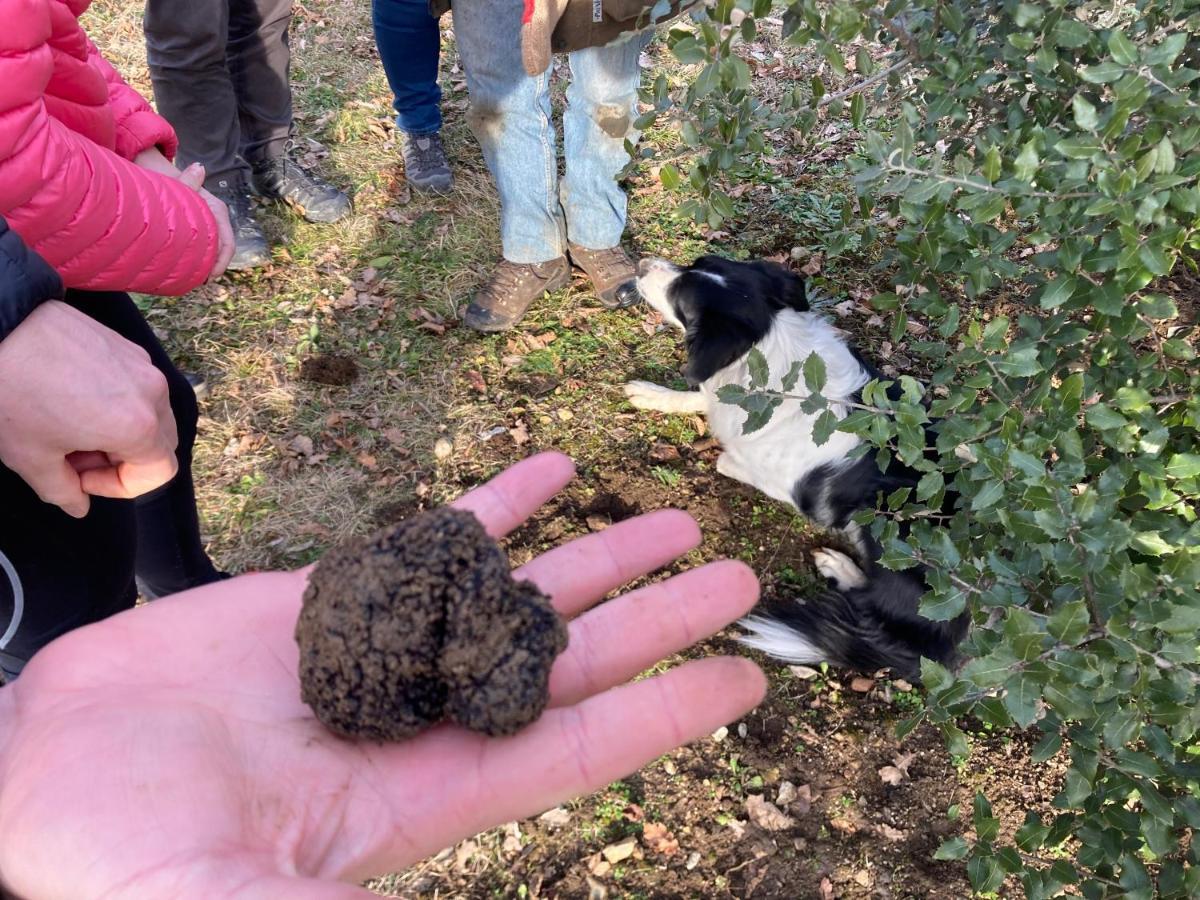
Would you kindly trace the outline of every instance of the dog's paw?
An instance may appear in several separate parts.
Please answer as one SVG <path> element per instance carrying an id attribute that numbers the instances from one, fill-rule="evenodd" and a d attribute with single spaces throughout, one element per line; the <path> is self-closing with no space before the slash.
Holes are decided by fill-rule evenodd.
<path id="1" fill-rule="evenodd" d="M 867 579 L 862 571 L 854 560 L 842 552 L 828 548 L 821 548 L 813 551 L 813 558 L 816 569 L 823 576 L 833 581 L 839 590 L 850 590 L 865 586 Z"/>
<path id="2" fill-rule="evenodd" d="M 672 393 L 669 389 L 644 381 L 633 381 L 625 384 L 623 390 L 628 401 L 636 408 L 650 410 L 662 410 L 664 396 Z"/>

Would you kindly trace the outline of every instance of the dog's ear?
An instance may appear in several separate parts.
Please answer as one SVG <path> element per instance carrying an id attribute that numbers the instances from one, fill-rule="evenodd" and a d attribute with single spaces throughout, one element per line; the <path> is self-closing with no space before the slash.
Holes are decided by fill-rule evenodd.
<path id="1" fill-rule="evenodd" d="M 685 336 L 687 359 L 684 375 L 689 387 L 696 387 L 749 352 L 761 335 L 744 317 L 727 309 L 719 309 L 698 303 L 686 313 Z"/>
<path id="2" fill-rule="evenodd" d="M 761 260 L 757 265 L 767 278 L 773 299 L 782 306 L 798 311 L 809 311 L 806 295 L 805 283 L 803 278 L 780 264 Z"/>

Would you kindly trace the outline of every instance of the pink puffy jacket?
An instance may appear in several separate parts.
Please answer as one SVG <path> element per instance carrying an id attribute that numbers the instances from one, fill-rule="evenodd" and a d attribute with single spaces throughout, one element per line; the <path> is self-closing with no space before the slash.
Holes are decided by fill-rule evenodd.
<path id="1" fill-rule="evenodd" d="M 141 151 L 156 146 L 170 159 L 178 145 L 173 131 L 100 55 L 77 22 L 92 0 L 0 0 L 0 213 L 27 244 L 58 270 L 68 288 L 132 291 L 166 295 L 184 293 L 207 279 L 219 250 L 216 224 L 207 206 L 194 191 L 168 177 L 142 169 L 130 161 Z"/>

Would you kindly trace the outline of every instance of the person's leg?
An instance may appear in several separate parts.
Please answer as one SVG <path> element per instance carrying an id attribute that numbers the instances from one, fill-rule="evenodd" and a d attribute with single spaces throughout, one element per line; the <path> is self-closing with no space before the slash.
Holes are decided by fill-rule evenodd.
<path id="1" fill-rule="evenodd" d="M 229 0 L 147 0 L 144 22 L 148 61 L 158 111 L 175 127 L 180 143 L 176 164 L 182 167 L 197 161 L 206 169 L 205 187 L 228 205 L 237 248 L 228 268 L 238 270 L 264 265 L 270 260 L 266 238 L 252 213 L 247 192 L 248 171 L 239 155 L 241 140 L 238 101 L 227 59 L 229 35 Z"/>
<path id="2" fill-rule="evenodd" d="M 11 680 L 38 649 L 66 632 L 100 620 L 135 605 L 134 565 L 136 544 L 135 513 L 132 502 L 92 497 L 89 515 L 79 520 L 42 501 L 20 477 L 0 464 L 0 670 Z"/>
<path id="3" fill-rule="evenodd" d="M 564 115 L 564 147 L 567 171 L 561 187 L 561 199 L 565 212 L 572 261 L 587 273 L 602 304 L 613 309 L 638 302 L 634 265 L 620 245 L 626 221 L 627 198 L 617 176 L 630 159 L 625 148 L 626 139 L 635 142 L 638 136 L 632 125 L 637 116 L 637 91 L 640 80 L 639 55 L 651 36 L 647 31 L 606 46 L 578 51 L 570 55 L 572 77 L 567 93 L 568 106 Z"/>
<path id="4" fill-rule="evenodd" d="M 144 17 L 147 58 L 157 109 L 176 129 L 180 144 L 177 163 L 181 168 L 195 162 L 205 165 L 207 186 L 212 191 L 222 180 L 229 182 L 240 177 L 238 103 L 226 57 L 229 26 L 229 0 L 147 0 Z"/>
<path id="5" fill-rule="evenodd" d="M 373 0 L 372 7 L 374 33 L 382 64 L 394 97 L 394 104 L 407 181 L 415 190 L 442 193 L 452 190 L 453 180 L 440 135 L 442 124 L 440 87 L 438 83 L 438 67 L 441 37 L 437 20 L 430 14 L 428 0 Z"/>
<path id="6" fill-rule="evenodd" d="M 503 259 L 487 282 L 474 295 L 464 315 L 464 323 L 475 330 L 490 332 L 505 330 L 518 322 L 536 299 L 567 285 L 570 279 L 561 209 L 557 193 L 557 165 L 549 90 L 549 71 L 537 77 L 527 76 L 522 63 L 519 32 L 523 7 L 523 0 L 480 0 L 453 6 L 455 36 L 470 92 L 469 124 L 478 141 L 499 193 Z"/>
<path id="7" fill-rule="evenodd" d="M 194 392 L 184 377 L 175 367 L 144 318 L 126 295 L 69 291 L 67 302 L 146 350 L 155 366 L 167 377 L 171 405 L 178 432 L 178 473 L 170 483 L 132 502 L 136 512 L 136 570 L 138 585 L 146 596 L 154 598 L 211 582 L 221 577 L 209 558 L 202 544 L 191 471 L 192 452 L 196 436 L 198 408 Z"/>
<path id="8" fill-rule="evenodd" d="M 617 176 L 630 159 L 624 147 L 626 139 L 635 142 L 639 137 L 633 126 L 637 114 L 637 92 L 640 81 L 639 55 L 652 35 L 643 32 L 608 46 L 581 50 L 570 54 L 571 76 L 564 119 L 564 148 L 566 172 L 562 189 L 562 201 L 566 216 L 568 237 L 573 244 L 592 250 L 608 249 L 618 245 L 625 227 L 627 200 Z"/>
<path id="9" fill-rule="evenodd" d="M 241 140 L 239 151 L 244 160 L 252 167 L 265 161 L 282 157 L 292 135 L 293 113 L 290 83 L 290 49 L 288 32 L 292 14 L 292 0 L 226 0 L 229 18 L 227 52 L 230 73 L 236 98 Z"/>
<path id="10" fill-rule="evenodd" d="M 479 143 L 499 194 L 501 209 L 501 234 L 504 258 L 514 264 L 538 264 L 563 257 L 566 248 L 557 188 L 555 134 L 551 121 L 549 72 L 533 78 L 525 74 L 521 56 L 520 30 L 523 0 L 478 0 L 456 4 L 453 8 L 455 38 L 471 95 L 468 122 Z"/>
<path id="11" fill-rule="evenodd" d="M 440 131 L 442 126 L 441 92 L 438 80 L 438 68 L 440 52 L 440 32 L 437 20 L 430 14 L 428 0 L 372 0 L 372 18 L 376 43 L 383 68 L 394 97 L 397 128 L 410 135 L 428 135 Z"/>

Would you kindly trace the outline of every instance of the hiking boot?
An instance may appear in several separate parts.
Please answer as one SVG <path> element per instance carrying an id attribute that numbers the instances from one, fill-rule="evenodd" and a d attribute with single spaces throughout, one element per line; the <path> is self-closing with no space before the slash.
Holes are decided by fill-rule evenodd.
<path id="1" fill-rule="evenodd" d="M 481 332 L 497 332 L 510 328 L 520 320 L 534 300 L 546 293 L 559 290 L 570 282 L 571 267 L 565 256 L 539 264 L 518 264 L 502 259 L 491 277 L 475 294 L 464 316 L 466 326 Z"/>
<path id="2" fill-rule="evenodd" d="M 591 250 L 571 243 L 569 247 L 570 260 L 590 278 L 594 289 L 603 306 L 609 309 L 618 309 L 632 306 L 642 299 L 636 287 L 636 268 L 621 246 L 602 250 Z"/>
<path id="3" fill-rule="evenodd" d="M 235 240 L 235 252 L 226 269 L 237 271 L 260 267 L 270 263 L 269 247 L 265 234 L 253 214 L 251 199 L 244 184 L 238 179 L 221 179 L 210 191 L 229 208 L 230 220 Z"/>
<path id="4" fill-rule="evenodd" d="M 411 135 L 401 132 L 401 146 L 406 178 L 410 185 L 419 192 L 442 194 L 449 193 L 453 188 L 453 178 L 439 133 Z"/>
<path id="5" fill-rule="evenodd" d="M 351 213 L 351 203 L 347 195 L 326 181 L 304 170 L 286 155 L 252 165 L 252 183 L 255 190 L 262 196 L 272 199 L 281 200 L 296 209 L 308 221 L 314 223 L 334 223 Z"/>

